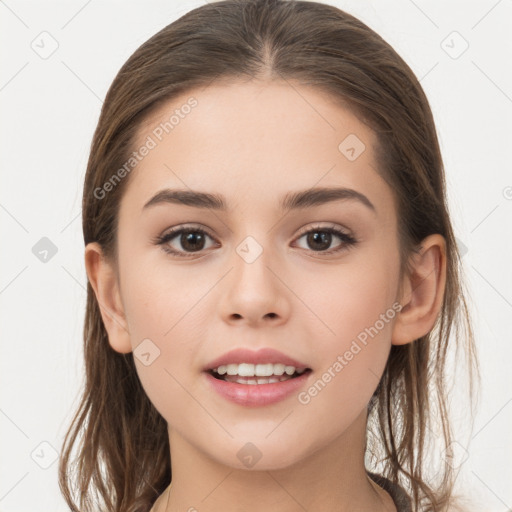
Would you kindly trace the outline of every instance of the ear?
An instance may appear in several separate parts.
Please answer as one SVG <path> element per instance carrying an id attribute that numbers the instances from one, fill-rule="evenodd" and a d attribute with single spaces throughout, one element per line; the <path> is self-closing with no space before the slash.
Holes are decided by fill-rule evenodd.
<path id="1" fill-rule="evenodd" d="M 412 254 L 411 261 L 412 271 L 403 278 L 399 300 L 402 307 L 396 318 L 392 335 L 392 344 L 401 345 L 409 343 L 427 334 L 433 327 L 440 311 L 444 295 L 446 280 L 446 246 L 444 237 L 439 234 L 433 234 L 424 239 L 420 245 L 420 252 Z"/>
<path id="2" fill-rule="evenodd" d="M 94 291 L 101 313 L 104 324 L 108 334 L 109 343 L 114 350 L 121 353 L 130 353 L 132 349 L 123 305 L 121 299 L 119 284 L 115 270 L 113 266 L 104 256 L 101 247 L 98 243 L 88 243 L 85 249 L 85 265 L 89 281 Z"/>

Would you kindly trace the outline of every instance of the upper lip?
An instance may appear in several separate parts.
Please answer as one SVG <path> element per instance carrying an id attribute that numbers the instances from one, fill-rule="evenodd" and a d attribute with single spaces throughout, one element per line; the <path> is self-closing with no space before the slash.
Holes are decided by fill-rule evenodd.
<path id="1" fill-rule="evenodd" d="M 263 364 L 268 363 L 277 364 L 281 363 L 287 366 L 293 366 L 296 368 L 308 368 L 307 365 L 280 352 L 271 348 L 265 348 L 255 351 L 243 348 L 237 348 L 226 353 L 208 363 L 204 368 L 204 371 L 212 370 L 222 365 L 247 363 L 251 364 Z"/>

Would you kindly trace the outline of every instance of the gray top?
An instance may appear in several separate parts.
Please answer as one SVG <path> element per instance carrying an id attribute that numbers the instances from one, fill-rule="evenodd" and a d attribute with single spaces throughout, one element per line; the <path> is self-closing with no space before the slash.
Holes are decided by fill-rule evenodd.
<path id="1" fill-rule="evenodd" d="M 412 507 L 410 498 L 402 487 L 397 484 L 395 484 L 390 480 L 380 475 L 375 474 L 367 471 L 369 477 L 389 494 L 393 500 L 397 510 L 397 512 L 412 512 Z"/>

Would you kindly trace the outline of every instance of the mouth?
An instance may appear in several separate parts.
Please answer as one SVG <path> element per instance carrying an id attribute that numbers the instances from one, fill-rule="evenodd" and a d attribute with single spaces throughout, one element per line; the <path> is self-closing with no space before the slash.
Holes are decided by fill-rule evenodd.
<path id="1" fill-rule="evenodd" d="M 204 369 L 203 374 L 207 377 L 207 381 L 213 391 L 222 397 L 238 405 L 249 407 L 269 406 L 291 397 L 308 383 L 312 369 L 304 366 L 297 362 L 297 366 L 291 366 L 292 360 L 284 361 L 290 364 L 278 363 L 260 363 L 264 360 L 262 356 L 258 364 L 244 363 L 230 363 Z"/>
<path id="2" fill-rule="evenodd" d="M 240 364 L 229 364 L 206 370 L 211 376 L 218 380 L 245 385 L 262 385 L 273 384 L 295 379 L 312 371 L 309 367 L 302 367 L 299 368 L 282 364 L 271 364 L 273 363 L 259 364 L 242 363 Z"/>

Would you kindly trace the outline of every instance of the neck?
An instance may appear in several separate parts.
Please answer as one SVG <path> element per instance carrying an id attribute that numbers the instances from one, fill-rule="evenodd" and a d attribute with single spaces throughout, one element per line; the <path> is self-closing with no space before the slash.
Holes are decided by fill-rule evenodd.
<path id="1" fill-rule="evenodd" d="M 327 446 L 312 451 L 310 455 L 293 464 L 283 468 L 271 468 L 263 470 L 234 468 L 220 463 L 189 443 L 176 431 L 170 430 L 172 484 L 159 499 L 153 510 L 159 512 L 195 511 L 210 512 L 221 510 L 225 512 L 272 510 L 283 512 L 347 512 L 357 510 L 371 510 L 375 512 L 397 512 L 391 497 L 368 477 L 364 464 L 366 425 L 366 410 L 349 429 Z"/>

